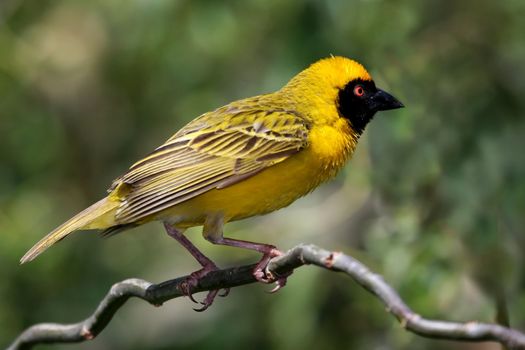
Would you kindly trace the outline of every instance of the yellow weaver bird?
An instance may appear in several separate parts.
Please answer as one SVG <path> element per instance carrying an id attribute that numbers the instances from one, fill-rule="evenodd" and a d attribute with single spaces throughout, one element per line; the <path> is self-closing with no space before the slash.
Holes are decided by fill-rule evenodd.
<path id="1" fill-rule="evenodd" d="M 92 229 L 104 230 L 102 234 L 110 234 L 155 220 L 162 221 L 168 234 L 182 244 L 202 265 L 202 269 L 193 273 L 188 283 L 187 295 L 191 297 L 190 288 L 205 274 L 218 267 L 197 249 L 183 234 L 186 228 L 203 225 L 203 237 L 213 243 L 256 250 L 264 255 L 253 273 L 259 281 L 270 283 L 276 279 L 265 275 L 264 268 L 271 258 L 280 254 L 275 246 L 232 239 L 223 237 L 223 226 L 227 222 L 268 213 L 287 206 L 336 175 L 355 150 L 359 137 L 376 112 L 404 107 L 397 99 L 376 87 L 370 75 L 360 63 L 344 57 L 330 57 L 316 62 L 293 78 L 281 89 L 276 92 L 239 100 L 202 115 L 190 122 L 149 155 L 132 165 L 128 171 L 114 181 L 107 196 L 73 217 L 43 238 L 22 257 L 21 263 L 31 261 L 49 247 L 74 231 Z M 203 302 L 203 310 L 212 303 L 217 291 L 211 291 Z M 277 289 L 285 283 L 285 277 L 277 280 Z"/>

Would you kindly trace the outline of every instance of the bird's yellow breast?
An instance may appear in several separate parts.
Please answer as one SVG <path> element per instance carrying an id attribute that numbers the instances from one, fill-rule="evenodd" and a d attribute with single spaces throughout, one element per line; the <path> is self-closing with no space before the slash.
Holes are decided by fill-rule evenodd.
<path id="1" fill-rule="evenodd" d="M 289 205 L 294 201 L 310 192 L 322 182 L 332 178 L 342 167 L 355 148 L 357 140 L 353 137 L 347 122 L 340 118 L 333 125 L 313 126 L 308 136 L 309 142 L 306 148 L 278 164 L 272 166 L 249 178 L 223 189 L 214 189 L 180 204 L 161 212 L 151 219 L 167 219 L 182 228 L 202 225 L 209 214 L 222 214 L 225 221 L 230 221 L 271 212 Z"/>

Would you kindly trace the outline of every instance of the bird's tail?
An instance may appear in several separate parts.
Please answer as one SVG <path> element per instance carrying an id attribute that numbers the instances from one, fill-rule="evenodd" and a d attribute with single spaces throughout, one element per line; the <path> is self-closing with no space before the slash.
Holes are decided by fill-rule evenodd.
<path id="1" fill-rule="evenodd" d="M 110 197 L 106 197 L 92 205 L 64 223 L 43 238 L 37 243 L 21 258 L 20 262 L 23 264 L 34 259 L 53 244 L 61 240 L 71 233 L 78 230 L 85 229 L 105 229 L 114 225 L 114 213 L 120 203 Z"/>

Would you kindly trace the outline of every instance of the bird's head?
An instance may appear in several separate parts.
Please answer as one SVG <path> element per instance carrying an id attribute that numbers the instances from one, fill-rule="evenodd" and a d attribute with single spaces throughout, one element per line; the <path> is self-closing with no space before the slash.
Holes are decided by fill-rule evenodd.
<path id="1" fill-rule="evenodd" d="M 315 103 L 318 110 L 325 115 L 331 115 L 348 120 L 354 130 L 360 134 L 376 112 L 405 107 L 402 103 L 390 94 L 378 88 L 367 71 L 359 62 L 343 57 L 336 56 L 319 60 L 293 78 L 284 89 L 303 89 L 312 92 L 307 96 L 313 96 L 310 102 Z"/>

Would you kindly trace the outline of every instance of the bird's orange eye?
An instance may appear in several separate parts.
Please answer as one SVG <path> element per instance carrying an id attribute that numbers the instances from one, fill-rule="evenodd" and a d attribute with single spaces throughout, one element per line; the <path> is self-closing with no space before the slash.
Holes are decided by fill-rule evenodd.
<path id="1" fill-rule="evenodd" d="M 355 96 L 360 97 L 364 96 L 365 92 L 364 88 L 360 85 L 356 85 L 354 88 L 353 92 Z"/>

